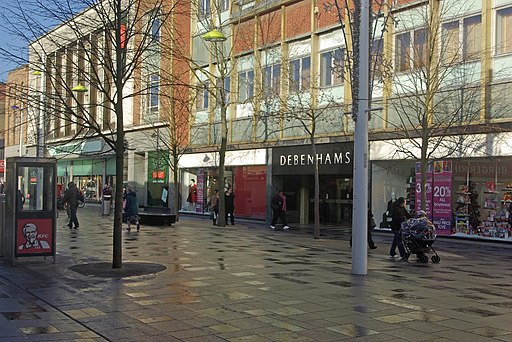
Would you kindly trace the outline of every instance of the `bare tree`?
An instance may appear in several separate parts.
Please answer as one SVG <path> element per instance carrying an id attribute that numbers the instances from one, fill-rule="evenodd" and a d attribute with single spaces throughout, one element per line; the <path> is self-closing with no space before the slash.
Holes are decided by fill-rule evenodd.
<path id="1" fill-rule="evenodd" d="M 4 26 L 9 27 L 28 43 L 30 70 L 42 73 L 44 87 L 34 90 L 39 100 L 32 105 L 40 111 L 38 116 L 42 121 L 37 127 L 45 131 L 47 144 L 51 138 L 63 138 L 71 141 L 84 138 L 100 137 L 116 155 L 116 185 L 113 236 L 113 268 L 122 268 L 122 205 L 123 173 L 125 153 L 130 147 L 126 145 L 125 124 L 137 124 L 125 121 L 125 103 L 147 98 L 146 109 L 151 107 L 152 96 L 157 96 L 160 88 L 171 86 L 176 81 L 173 77 L 159 78 L 159 71 L 173 63 L 171 59 L 181 55 L 179 42 L 173 38 L 179 35 L 174 26 L 177 20 L 187 20 L 187 7 L 178 2 L 156 0 L 145 3 L 135 0 L 72 1 L 68 0 L 28 1 L 11 3 L 4 14 Z M 176 35 L 166 36 L 160 35 L 163 27 L 172 27 Z M 75 88 L 76 83 L 90 88 L 88 100 L 83 93 L 84 88 Z M 145 114 L 158 116 L 158 112 L 149 110 Z M 54 132 L 54 136 L 48 136 L 48 132 Z M 10 53 L 4 48 L 1 53 Z"/>

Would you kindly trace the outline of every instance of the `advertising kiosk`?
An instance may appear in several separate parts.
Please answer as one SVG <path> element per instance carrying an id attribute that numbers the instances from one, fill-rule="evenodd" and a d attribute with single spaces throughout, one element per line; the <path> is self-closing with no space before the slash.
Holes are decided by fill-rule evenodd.
<path id="1" fill-rule="evenodd" d="M 14 265 L 15 260 L 20 257 L 47 256 L 52 256 L 55 263 L 56 242 L 56 159 L 50 158 L 11 157 L 6 160 L 6 182 L 5 191 L 6 195 L 5 220 L 4 256 L 7 263 Z"/>

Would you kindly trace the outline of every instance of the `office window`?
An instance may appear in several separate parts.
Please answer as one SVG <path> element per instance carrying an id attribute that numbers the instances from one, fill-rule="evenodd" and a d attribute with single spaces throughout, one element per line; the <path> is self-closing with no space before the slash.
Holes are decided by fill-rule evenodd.
<path id="1" fill-rule="evenodd" d="M 459 21 L 454 21 L 452 22 L 444 23 L 442 26 L 441 47 L 442 61 L 445 64 L 450 64 L 458 61 L 459 57 L 459 51 L 460 47 L 459 40 Z"/>
<path id="2" fill-rule="evenodd" d="M 320 64 L 320 86 L 331 86 L 340 85 L 343 83 L 344 71 L 344 49 L 340 47 L 334 50 L 329 51 L 321 53 Z"/>
<path id="3" fill-rule="evenodd" d="M 248 70 L 244 71 L 238 73 L 238 80 L 239 98 L 239 102 L 244 102 L 253 98 L 254 94 L 254 70 Z"/>
<path id="4" fill-rule="evenodd" d="M 481 31 L 481 15 L 471 17 L 463 19 L 463 57 L 465 60 L 470 59 L 475 59 L 479 57 L 482 48 Z"/>
<path id="5" fill-rule="evenodd" d="M 414 68 L 421 68 L 425 66 L 427 62 L 427 33 L 426 29 L 419 29 L 414 31 Z"/>
<path id="6" fill-rule="evenodd" d="M 200 83 L 197 85 L 196 104 L 196 110 L 199 111 L 207 110 L 208 109 L 209 101 L 209 83 L 210 82 L 207 81 Z"/>
<path id="7" fill-rule="evenodd" d="M 210 0 L 199 0 L 199 14 L 198 12 L 199 17 L 204 17 L 210 14 Z"/>
<path id="8" fill-rule="evenodd" d="M 383 49 L 383 38 L 373 40 L 370 49 L 370 73 L 373 73 L 373 79 L 377 78 L 380 79 L 385 70 L 384 66 Z"/>
<path id="9" fill-rule="evenodd" d="M 159 75 L 157 74 L 153 74 L 149 76 L 149 82 L 148 103 L 148 112 L 151 113 L 158 112 L 159 108 Z"/>
<path id="10" fill-rule="evenodd" d="M 290 63 L 290 80 L 289 89 L 290 93 L 307 90 L 310 84 L 310 71 L 311 67 L 310 56 L 305 57 L 293 60 Z"/>
<path id="11" fill-rule="evenodd" d="M 280 94 L 280 86 L 281 64 L 275 64 L 268 66 L 264 67 L 263 72 L 263 91 L 266 96 L 275 96 Z"/>
<path id="12" fill-rule="evenodd" d="M 160 27 L 161 23 L 159 18 L 153 18 L 151 25 L 151 30 L 152 38 L 154 42 L 159 42 L 160 40 Z"/>
<path id="13" fill-rule="evenodd" d="M 503 54 L 512 52 L 512 7 L 503 9 L 497 11 L 496 19 L 497 23 L 497 27 L 496 34 L 497 32 L 496 42 L 497 54 Z"/>
<path id="14" fill-rule="evenodd" d="M 219 9 L 221 12 L 226 11 L 229 9 L 229 0 L 219 0 Z"/>
<path id="15" fill-rule="evenodd" d="M 410 31 L 405 33 L 399 34 L 396 37 L 395 65 L 397 71 L 406 71 L 410 69 L 410 59 L 411 55 L 410 52 L 411 42 Z"/>

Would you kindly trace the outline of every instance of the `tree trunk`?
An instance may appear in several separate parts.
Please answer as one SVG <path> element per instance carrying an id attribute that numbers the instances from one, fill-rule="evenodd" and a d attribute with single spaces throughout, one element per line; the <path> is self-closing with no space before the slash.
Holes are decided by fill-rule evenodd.
<path id="1" fill-rule="evenodd" d="M 115 107 L 117 119 L 116 146 L 116 163 L 115 200 L 114 215 L 113 238 L 113 259 L 112 268 L 122 268 L 122 219 L 123 185 L 124 154 L 124 136 L 123 121 L 119 119 L 123 114 L 122 102 L 116 103 Z"/>
<path id="2" fill-rule="evenodd" d="M 219 207 L 217 221 L 218 226 L 224 227 L 226 223 L 225 216 L 225 197 L 224 192 L 225 180 L 224 182 L 225 174 L 225 157 L 227 146 L 227 128 L 226 107 L 224 103 L 224 99 L 221 99 L 221 144 L 219 152 L 219 178 L 218 182 L 219 200 Z M 224 96 L 224 92 L 222 90 L 220 96 Z"/>
<path id="3" fill-rule="evenodd" d="M 313 155 L 315 159 L 314 168 L 314 219 L 314 239 L 320 239 L 320 218 L 319 201 L 320 203 L 319 194 L 319 169 L 318 162 L 316 158 L 316 146 L 313 139 L 311 139 L 311 143 L 312 147 Z"/>

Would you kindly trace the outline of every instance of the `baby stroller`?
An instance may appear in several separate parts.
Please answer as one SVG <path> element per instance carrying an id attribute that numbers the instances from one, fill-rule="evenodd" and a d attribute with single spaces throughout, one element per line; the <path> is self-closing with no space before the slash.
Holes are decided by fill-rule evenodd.
<path id="1" fill-rule="evenodd" d="M 440 263 L 440 258 L 432 246 L 436 239 L 436 230 L 432 222 L 425 217 L 418 218 L 413 218 L 402 223 L 401 230 L 402 241 L 407 253 L 406 258 L 407 260 L 410 254 L 416 254 L 418 262 L 427 263 L 429 258 L 426 254 L 431 252 L 435 254 L 430 258 L 433 263 Z"/>

